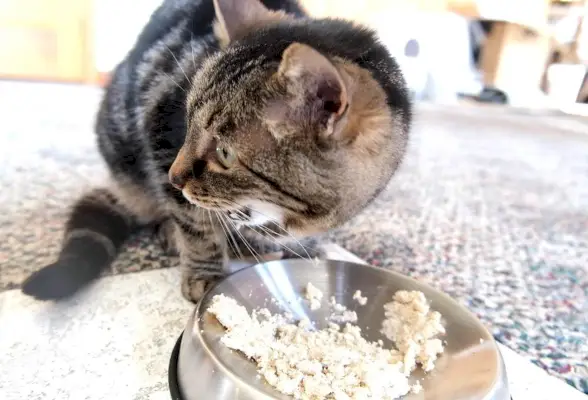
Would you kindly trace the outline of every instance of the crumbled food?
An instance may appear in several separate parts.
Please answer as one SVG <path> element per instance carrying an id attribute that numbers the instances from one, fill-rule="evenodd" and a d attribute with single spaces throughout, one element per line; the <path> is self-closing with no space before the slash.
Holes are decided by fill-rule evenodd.
<path id="1" fill-rule="evenodd" d="M 367 297 L 362 296 L 362 294 L 361 290 L 356 290 L 356 291 L 353 296 L 353 299 L 357 301 L 361 306 L 365 306 L 367 303 Z"/>
<path id="2" fill-rule="evenodd" d="M 348 310 L 346 306 L 338 303 L 337 302 L 334 296 L 330 297 L 330 302 L 333 312 L 329 315 L 328 319 L 335 322 L 340 323 L 345 323 L 349 322 L 353 323 L 357 322 L 358 317 L 355 311 Z"/>
<path id="3" fill-rule="evenodd" d="M 337 311 L 342 311 L 346 309 L 346 307 L 338 303 L 337 302 L 335 297 L 331 295 L 330 299 L 330 303 L 334 310 Z"/>
<path id="4" fill-rule="evenodd" d="M 215 295 L 208 309 L 227 330 L 221 339 L 222 343 L 231 349 L 240 351 L 257 363 L 259 374 L 272 386 L 282 393 L 304 400 L 327 399 L 374 399 L 391 400 L 422 389 L 419 382 L 411 387 L 407 378 L 419 362 L 432 367 L 438 354 L 442 349 L 428 343 L 433 341 L 434 332 L 440 333 L 444 332 L 435 313 L 430 312 L 425 298 L 416 292 L 396 295 L 391 303 L 386 304 L 386 318 L 381 329 L 388 338 L 401 340 L 397 349 L 385 349 L 381 340 L 377 342 L 370 342 L 363 338 L 360 327 L 347 323 L 343 326 L 331 322 L 326 329 L 314 330 L 308 318 L 297 323 L 280 314 L 272 315 L 267 309 L 257 310 L 249 314 L 244 307 L 231 298 L 223 295 Z M 417 326 L 403 329 L 400 324 L 416 322 Z M 394 311 L 400 313 L 395 320 L 391 315 Z M 330 299 L 333 306 L 338 303 Z M 426 352 L 434 355 L 425 357 Z M 415 335 L 409 339 L 408 333 Z"/>
<path id="5" fill-rule="evenodd" d="M 320 309 L 323 296 L 323 292 L 316 288 L 313 284 L 309 282 L 307 285 L 306 290 L 306 298 L 310 303 L 310 309 L 312 310 L 316 310 Z"/>
<path id="6" fill-rule="evenodd" d="M 398 350 L 405 355 L 404 362 L 406 370 L 413 369 L 418 362 L 426 372 L 432 370 L 437 357 L 443 350 L 443 343 L 437 336 L 446 332 L 441 322 L 441 314 L 435 311 L 431 311 L 428 303 L 423 293 L 416 291 L 397 291 L 393 301 L 384 305 L 386 319 L 382 323 L 381 333 L 394 342 Z"/>
<path id="7" fill-rule="evenodd" d="M 345 310 L 335 313 L 331 314 L 329 318 L 330 320 L 339 323 L 352 323 L 357 322 L 358 318 L 357 313 L 354 311 L 345 309 Z"/>

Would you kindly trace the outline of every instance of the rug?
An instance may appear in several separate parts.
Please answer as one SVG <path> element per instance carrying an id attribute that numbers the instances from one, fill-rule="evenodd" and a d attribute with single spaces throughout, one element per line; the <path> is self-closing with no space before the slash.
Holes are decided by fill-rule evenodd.
<path id="1" fill-rule="evenodd" d="M 327 237 L 373 264 L 402 272 L 443 290 L 473 311 L 501 342 L 581 391 L 588 393 L 588 137 L 588 123 L 572 118 L 526 114 L 493 107 L 444 107 L 421 104 L 417 109 L 417 115 L 408 155 L 399 172 L 387 189 L 363 214 Z M 0 107 L 3 111 L 0 184 L 3 189 L 0 193 L 0 290 L 16 289 L 29 273 L 53 260 L 57 253 L 68 205 L 82 192 L 106 179 L 105 170 L 95 148 L 91 127 L 101 91 L 83 87 L 1 82 Z M 174 265 L 174 261 L 164 257 L 158 244 L 146 235 L 139 235 L 129 242 L 109 273 L 119 274 Z"/>

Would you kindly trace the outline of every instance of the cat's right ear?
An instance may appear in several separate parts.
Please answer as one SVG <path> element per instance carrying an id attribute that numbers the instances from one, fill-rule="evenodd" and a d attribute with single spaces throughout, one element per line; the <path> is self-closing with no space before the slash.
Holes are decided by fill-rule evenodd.
<path id="1" fill-rule="evenodd" d="M 214 5 L 217 21 L 214 26 L 214 32 L 223 47 L 234 41 L 253 30 L 274 21 L 287 18 L 285 12 L 268 10 L 259 0 L 214 0 Z"/>

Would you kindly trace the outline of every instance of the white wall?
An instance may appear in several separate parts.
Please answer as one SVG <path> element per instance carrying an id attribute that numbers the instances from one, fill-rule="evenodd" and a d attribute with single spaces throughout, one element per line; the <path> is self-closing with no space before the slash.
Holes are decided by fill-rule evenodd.
<path id="1" fill-rule="evenodd" d="M 162 0 L 95 0 L 94 5 L 95 47 L 95 59 L 96 67 L 99 72 L 109 72 L 118 64 L 133 45 L 138 35 L 154 10 L 158 7 Z"/>

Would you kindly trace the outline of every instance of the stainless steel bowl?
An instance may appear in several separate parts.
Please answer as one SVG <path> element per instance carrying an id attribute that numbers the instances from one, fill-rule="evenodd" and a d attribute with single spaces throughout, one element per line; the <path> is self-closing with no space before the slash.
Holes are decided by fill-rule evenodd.
<path id="1" fill-rule="evenodd" d="M 181 344 L 172 358 L 170 372 L 170 386 L 175 400 L 250 399 L 292 399 L 277 392 L 257 376 L 255 365 L 243 356 L 224 347 L 219 340 L 224 331 L 216 319 L 205 312 L 213 296 L 221 293 L 235 298 L 249 310 L 263 306 L 274 312 L 287 311 L 299 318 L 307 316 L 321 329 L 328 311 L 326 306 L 312 312 L 306 302 L 301 300 L 306 284 L 311 282 L 324 293 L 326 300 L 334 295 L 338 302 L 357 312 L 359 325 L 368 339 L 375 341 L 382 338 L 379 331 L 383 316 L 383 304 L 389 302 L 397 290 L 418 290 L 423 292 L 431 303 L 431 307 L 443 315 L 446 328 L 446 349 L 433 372 L 426 375 L 417 375 L 425 389 L 420 393 L 408 395 L 405 399 L 450 400 L 505 400 L 510 399 L 504 365 L 496 344 L 490 334 L 469 311 L 444 294 L 424 284 L 394 272 L 358 264 L 339 261 L 319 261 L 316 265 L 303 259 L 271 262 L 243 269 L 227 277 L 205 295 L 194 311 L 181 338 Z M 361 306 L 351 297 L 357 289 L 369 299 L 367 306 Z"/>

